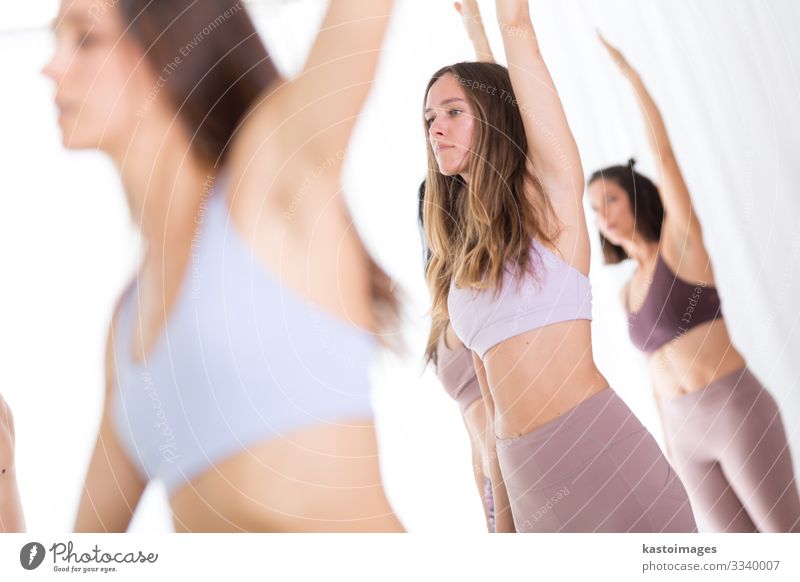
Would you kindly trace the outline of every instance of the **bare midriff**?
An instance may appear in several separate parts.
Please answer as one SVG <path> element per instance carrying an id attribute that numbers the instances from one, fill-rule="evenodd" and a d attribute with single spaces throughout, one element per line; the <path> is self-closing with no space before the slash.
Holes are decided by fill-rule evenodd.
<path id="1" fill-rule="evenodd" d="M 744 358 L 733 346 L 723 319 L 716 319 L 693 328 L 665 344 L 648 356 L 648 360 L 652 374 L 656 392 L 660 397 L 667 398 L 692 393 L 746 365 Z"/>
<path id="2" fill-rule="evenodd" d="M 587 320 L 575 320 L 547 326 L 512 337 L 491 348 L 483 359 L 495 407 L 495 429 L 497 438 L 511 438 L 528 433 L 557 418 L 593 395 L 608 387 L 608 382 L 595 365 L 591 345 L 591 322 Z"/>
<path id="3" fill-rule="evenodd" d="M 210 468 L 174 493 L 169 500 L 176 532 L 403 532 L 403 527 L 390 506 L 383 489 L 379 469 L 377 442 L 373 425 L 369 423 L 354 423 L 343 426 L 309 428 L 280 439 L 273 439 L 242 451 Z"/>

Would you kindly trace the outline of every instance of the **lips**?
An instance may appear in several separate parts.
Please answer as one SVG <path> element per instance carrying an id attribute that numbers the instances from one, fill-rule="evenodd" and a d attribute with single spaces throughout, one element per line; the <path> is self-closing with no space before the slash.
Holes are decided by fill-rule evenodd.
<path id="1" fill-rule="evenodd" d="M 451 149 L 452 149 L 456 146 L 448 145 L 440 145 L 438 146 L 437 147 L 437 152 L 440 152 L 445 151 Z"/>

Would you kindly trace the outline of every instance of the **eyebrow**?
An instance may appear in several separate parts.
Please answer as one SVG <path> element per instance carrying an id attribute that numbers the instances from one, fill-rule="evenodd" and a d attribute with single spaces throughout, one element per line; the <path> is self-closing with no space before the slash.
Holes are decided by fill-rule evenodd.
<path id="1" fill-rule="evenodd" d="M 457 101 L 465 102 L 464 100 L 460 98 L 454 97 L 455 98 L 450 98 L 445 100 L 440 103 L 440 107 Z M 427 107 L 424 112 L 427 113 L 434 109 L 431 107 Z"/>
<path id="2" fill-rule="evenodd" d="M 81 14 L 76 14 L 73 10 L 64 15 L 53 18 L 50 23 L 50 30 L 54 31 L 66 25 L 72 25 L 77 27 L 88 24 L 91 25 L 93 24 L 92 20 L 89 16 Z"/>

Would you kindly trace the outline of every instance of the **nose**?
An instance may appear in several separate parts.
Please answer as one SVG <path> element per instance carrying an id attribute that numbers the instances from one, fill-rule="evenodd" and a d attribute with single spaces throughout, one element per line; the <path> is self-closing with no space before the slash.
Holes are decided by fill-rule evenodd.
<path id="1" fill-rule="evenodd" d="M 434 137 L 443 137 L 445 134 L 445 126 L 444 121 L 440 121 L 442 116 L 437 115 L 434 119 L 429 128 L 429 136 Z"/>
<path id="2" fill-rule="evenodd" d="M 64 51 L 59 46 L 57 42 L 49 61 L 42 67 L 41 72 L 44 76 L 49 78 L 57 83 L 59 83 L 63 77 L 67 64 L 67 59 Z"/>

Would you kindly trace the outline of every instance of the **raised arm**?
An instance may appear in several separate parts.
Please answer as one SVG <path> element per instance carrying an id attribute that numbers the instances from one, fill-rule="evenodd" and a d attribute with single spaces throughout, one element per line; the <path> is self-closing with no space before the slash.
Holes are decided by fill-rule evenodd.
<path id="1" fill-rule="evenodd" d="M 585 221 L 581 210 L 584 190 L 583 171 L 578 149 L 569 125 L 559 96 L 550 74 L 541 54 L 529 11 L 528 0 L 496 0 L 497 19 L 500 27 L 511 80 L 517 102 L 523 121 L 533 169 L 551 201 L 559 212 L 559 217 L 566 226 L 575 226 Z"/>
<path id="2" fill-rule="evenodd" d="M 455 2 L 454 6 L 457 12 L 461 15 L 466 32 L 474 48 L 476 55 L 476 60 L 480 62 L 485 62 L 494 63 L 495 61 L 485 30 L 483 22 L 478 5 L 476 0 L 464 0 L 464 2 Z"/>
<path id="3" fill-rule="evenodd" d="M 111 411 L 111 394 L 115 376 L 113 364 L 112 339 L 109 332 L 105 357 L 106 379 L 106 392 L 100 428 L 85 480 L 75 524 L 75 532 L 125 532 L 127 529 L 146 484 L 141 478 L 120 444 L 113 426 Z"/>
<path id="4" fill-rule="evenodd" d="M 688 239 L 701 240 L 701 229 L 694 212 L 689 192 L 674 154 L 665 123 L 655 102 L 638 73 L 619 50 L 613 46 L 598 32 L 599 38 L 614 62 L 631 85 L 635 93 L 653 155 L 658 162 L 659 182 L 659 191 L 665 210 L 664 232 L 682 247 Z"/>
<path id="5" fill-rule="evenodd" d="M 16 477 L 15 450 L 15 431 L 13 418 L 10 408 L 0 394 L 0 533 L 17 533 L 25 531 L 25 522 Z"/>
<path id="6" fill-rule="evenodd" d="M 340 169 L 352 132 L 374 81 L 382 45 L 394 0 L 331 0 L 326 15 L 301 73 L 295 78 L 268 89 L 245 121 L 232 153 L 232 163 L 237 181 L 235 185 L 243 194 L 261 196 L 281 180 L 281 172 L 308 174 L 309 167 L 326 166 L 326 174 L 335 177 Z M 311 189 L 308 195 L 313 197 L 315 190 Z"/>
<path id="7" fill-rule="evenodd" d="M 480 358 L 473 351 L 473 361 L 479 382 L 483 402 L 486 408 L 486 415 L 485 450 L 488 457 L 495 512 L 495 533 L 516 533 L 507 492 L 496 451 L 496 439 L 494 425 L 494 403 L 489 389 L 484 366 Z"/>

